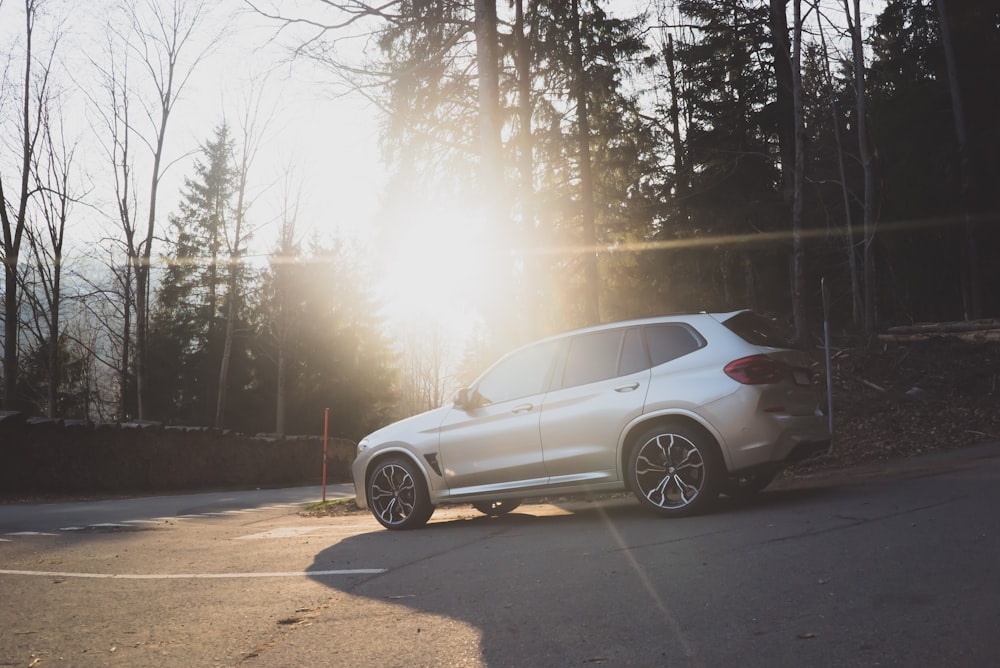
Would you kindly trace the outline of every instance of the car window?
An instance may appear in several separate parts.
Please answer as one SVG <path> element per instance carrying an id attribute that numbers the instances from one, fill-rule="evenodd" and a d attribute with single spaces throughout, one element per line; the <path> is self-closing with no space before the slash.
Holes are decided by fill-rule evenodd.
<path id="1" fill-rule="evenodd" d="M 633 328 L 626 331 L 623 346 L 619 368 L 619 376 L 629 375 L 650 368 L 650 363 L 645 348 L 642 343 L 641 330 L 638 328 Z"/>
<path id="2" fill-rule="evenodd" d="M 624 330 L 619 329 L 577 336 L 572 338 L 569 343 L 569 349 L 563 376 L 562 388 L 571 387 L 599 381 L 617 376 L 619 358 Z"/>
<path id="3" fill-rule="evenodd" d="M 661 325 L 650 325 L 645 328 L 646 338 L 653 367 L 662 364 L 688 354 L 704 346 L 704 340 L 691 329 L 683 324 L 663 324 Z"/>
<path id="4" fill-rule="evenodd" d="M 752 345 L 780 348 L 792 348 L 796 347 L 791 335 L 778 323 L 759 314 L 749 311 L 739 313 L 725 321 L 723 325 Z"/>
<path id="5" fill-rule="evenodd" d="M 546 391 L 557 344 L 553 341 L 531 347 L 514 353 L 501 361 L 483 377 L 476 388 L 479 401 L 482 405 L 498 403 L 542 393 Z"/>

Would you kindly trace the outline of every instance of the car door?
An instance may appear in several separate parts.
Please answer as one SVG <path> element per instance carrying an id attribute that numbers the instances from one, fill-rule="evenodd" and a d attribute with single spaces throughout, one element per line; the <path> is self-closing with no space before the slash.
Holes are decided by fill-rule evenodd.
<path id="1" fill-rule="evenodd" d="M 579 335 L 569 340 L 564 362 L 542 407 L 541 435 L 547 471 L 552 485 L 618 480 L 617 446 L 620 435 L 627 424 L 642 413 L 650 376 L 650 367 L 640 328 L 632 327 Z"/>
<path id="2" fill-rule="evenodd" d="M 440 454 L 442 471 L 452 497 L 498 490 L 527 489 L 544 485 L 547 481 L 539 430 L 539 422 L 542 402 L 551 379 L 559 342 L 547 342 L 517 351 L 494 365 L 469 391 L 469 399 L 464 406 L 456 406 L 443 421 L 440 433 Z"/>

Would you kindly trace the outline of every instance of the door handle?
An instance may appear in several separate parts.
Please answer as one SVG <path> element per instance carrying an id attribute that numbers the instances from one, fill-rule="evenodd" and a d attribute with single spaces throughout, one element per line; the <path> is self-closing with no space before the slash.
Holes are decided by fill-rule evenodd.
<path id="1" fill-rule="evenodd" d="M 621 393 L 632 391 L 638 388 L 640 384 L 639 382 L 634 382 L 627 385 L 616 387 L 614 391 Z"/>
<path id="2" fill-rule="evenodd" d="M 516 407 L 512 409 L 513 414 L 525 413 L 529 412 L 533 410 L 533 404 L 527 403 L 528 404 L 523 404 Z"/>

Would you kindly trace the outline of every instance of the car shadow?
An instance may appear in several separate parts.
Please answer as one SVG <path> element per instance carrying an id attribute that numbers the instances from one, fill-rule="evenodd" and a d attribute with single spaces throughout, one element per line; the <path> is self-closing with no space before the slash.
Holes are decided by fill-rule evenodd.
<path id="1" fill-rule="evenodd" d="M 454 661 L 454 644 L 465 642 L 464 652 L 477 652 L 482 666 L 601 664 L 663 665 L 662 637 L 679 631 L 662 606 L 661 583 L 648 573 L 660 568 L 665 557 L 680 570 L 701 568 L 701 545 L 731 542 L 735 532 L 744 531 L 749 516 L 760 512 L 763 525 L 773 513 L 835 493 L 835 489 L 818 488 L 766 491 L 746 503 L 722 498 L 711 512 L 690 518 L 663 519 L 653 516 L 632 498 L 623 496 L 587 501 L 561 499 L 541 505 L 528 504 L 503 517 L 487 517 L 459 507 L 439 509 L 426 528 L 413 531 L 390 531 L 380 528 L 346 537 L 318 552 L 309 571 L 378 567 L 386 572 L 358 578 L 312 576 L 326 587 L 348 594 L 371 621 L 363 630 L 372 653 L 366 660 L 380 663 L 389 648 L 404 643 L 408 651 L 418 652 L 421 665 L 444 665 Z M 624 609 L 644 644 L 603 630 L 607 613 Z M 446 642 L 440 629 L 450 629 Z"/>

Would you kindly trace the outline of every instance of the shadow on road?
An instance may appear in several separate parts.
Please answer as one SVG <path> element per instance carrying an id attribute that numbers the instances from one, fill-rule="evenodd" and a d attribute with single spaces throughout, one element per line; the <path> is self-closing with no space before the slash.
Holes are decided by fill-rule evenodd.
<path id="1" fill-rule="evenodd" d="M 361 581 L 316 576 L 324 585 L 366 600 L 361 606 L 370 618 L 365 625 L 366 643 L 381 649 L 402 645 L 419 654 L 423 666 L 452 662 L 454 654 L 439 655 L 441 635 L 427 630 L 428 625 L 452 627 L 451 642 L 463 634 L 482 664 L 490 666 L 607 664 L 616 665 L 665 665 L 665 657 L 688 656 L 677 617 L 683 617 L 661 593 L 669 571 L 688 573 L 703 568 L 705 540 L 722 547 L 755 523 L 773 526 L 774 511 L 797 507 L 836 493 L 831 487 L 764 492 L 751 502 L 738 503 L 721 498 L 716 511 L 702 516 L 667 520 L 653 516 L 630 497 L 524 506 L 506 517 L 488 518 L 467 507 L 440 508 L 426 529 L 399 532 L 383 530 L 348 537 L 318 553 L 310 570 L 379 567 L 388 571 Z M 614 610 L 613 624 L 605 617 Z"/>

